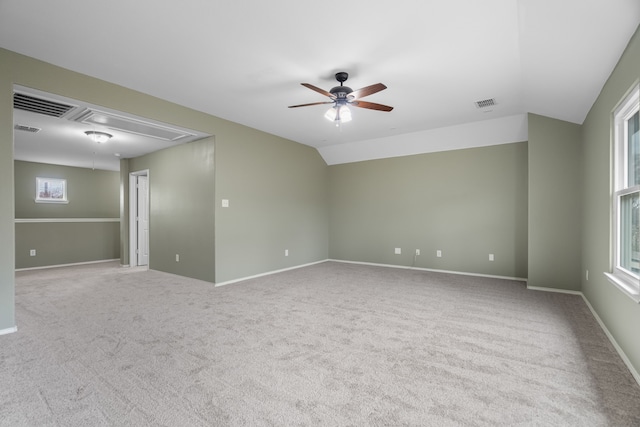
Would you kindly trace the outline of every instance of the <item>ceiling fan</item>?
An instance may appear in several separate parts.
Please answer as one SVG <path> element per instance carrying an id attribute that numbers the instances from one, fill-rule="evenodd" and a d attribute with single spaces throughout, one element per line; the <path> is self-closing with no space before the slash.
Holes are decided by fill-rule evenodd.
<path id="1" fill-rule="evenodd" d="M 379 83 L 362 88 L 355 91 L 343 84 L 348 78 L 348 73 L 344 72 L 339 72 L 334 75 L 340 86 L 333 87 L 329 92 L 308 83 L 300 83 L 304 86 L 330 98 L 332 101 L 318 102 L 289 106 L 291 108 L 327 104 L 335 104 L 326 112 L 325 116 L 328 120 L 336 122 L 337 125 L 351 120 L 351 113 L 348 107 L 350 106 L 388 112 L 393 110 L 393 107 L 381 104 L 364 101 L 360 99 L 388 88 L 383 84 Z"/>

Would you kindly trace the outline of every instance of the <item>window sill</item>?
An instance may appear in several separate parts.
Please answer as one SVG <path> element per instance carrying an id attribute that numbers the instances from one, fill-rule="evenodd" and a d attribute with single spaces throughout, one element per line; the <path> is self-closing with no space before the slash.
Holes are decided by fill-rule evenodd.
<path id="1" fill-rule="evenodd" d="M 35 202 L 35 203 L 39 203 L 58 204 L 67 204 L 70 202 L 67 200 L 40 200 L 36 199 Z"/>
<path id="2" fill-rule="evenodd" d="M 605 275 L 609 281 L 613 284 L 636 303 L 640 303 L 640 294 L 638 290 L 638 285 L 631 283 L 620 276 L 604 272 Z"/>

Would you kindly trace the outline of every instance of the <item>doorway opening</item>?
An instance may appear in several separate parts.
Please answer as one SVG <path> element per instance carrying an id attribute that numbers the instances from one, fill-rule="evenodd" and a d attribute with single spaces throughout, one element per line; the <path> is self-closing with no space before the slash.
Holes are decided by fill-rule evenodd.
<path id="1" fill-rule="evenodd" d="M 129 266 L 149 266 L 149 169 L 130 173 L 129 178 L 129 191 L 130 247 L 130 261 Z"/>

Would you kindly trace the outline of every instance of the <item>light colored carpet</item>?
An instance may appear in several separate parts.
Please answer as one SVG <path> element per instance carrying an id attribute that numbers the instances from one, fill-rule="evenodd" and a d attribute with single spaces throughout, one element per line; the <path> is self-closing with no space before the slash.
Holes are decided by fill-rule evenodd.
<path id="1" fill-rule="evenodd" d="M 519 282 L 329 262 L 223 287 L 158 272 L 119 268 L 111 263 L 17 273 L 17 333 L 0 337 L 0 426 L 264 426 L 317 425 L 328 426 L 469 425 L 640 426 L 640 389 L 579 296 L 529 291 Z"/>

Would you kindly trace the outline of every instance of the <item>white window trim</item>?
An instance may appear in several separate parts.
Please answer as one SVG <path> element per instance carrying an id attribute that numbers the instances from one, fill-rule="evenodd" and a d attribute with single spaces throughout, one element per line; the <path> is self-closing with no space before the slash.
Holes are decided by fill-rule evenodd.
<path id="1" fill-rule="evenodd" d="M 54 178 L 36 177 L 36 193 L 35 202 L 38 203 L 64 204 L 69 204 L 67 193 L 67 180 L 60 178 Z M 47 198 L 42 198 L 39 192 L 41 187 L 41 183 L 48 181 L 55 181 L 62 185 L 63 193 L 63 197 L 59 199 Z"/>
<path id="2" fill-rule="evenodd" d="M 640 303 L 640 293 L 637 288 L 637 284 L 633 285 L 631 279 L 625 279 L 622 275 L 618 274 L 607 273 L 605 272 L 604 274 L 610 282 L 614 285 L 626 295 L 632 299 L 635 303 Z"/>
<path id="3" fill-rule="evenodd" d="M 626 181 L 628 174 L 628 165 L 626 153 L 627 128 L 625 125 L 627 120 L 633 116 L 640 108 L 640 83 L 636 82 L 614 111 L 612 118 L 612 137 L 614 153 L 613 172 L 614 170 L 612 196 L 613 229 L 612 227 L 613 256 L 611 272 L 604 273 L 608 280 L 624 293 L 637 303 L 640 303 L 640 276 L 629 272 L 624 269 L 620 268 L 619 257 L 620 224 L 619 207 L 621 196 L 638 191 L 638 186 L 626 187 Z"/>

